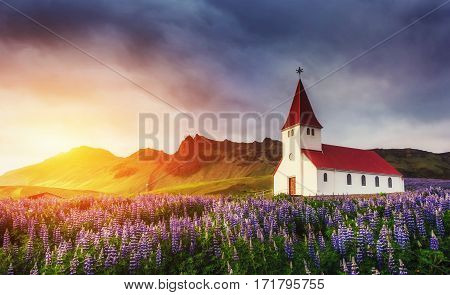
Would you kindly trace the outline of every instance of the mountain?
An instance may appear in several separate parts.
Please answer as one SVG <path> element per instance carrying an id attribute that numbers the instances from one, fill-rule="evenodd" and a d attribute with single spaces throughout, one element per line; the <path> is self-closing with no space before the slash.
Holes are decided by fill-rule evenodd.
<path id="1" fill-rule="evenodd" d="M 435 153 L 413 149 L 375 149 L 374 151 L 376 152 L 393 166 L 406 177 L 418 178 L 450 179 L 450 153 Z"/>
<path id="2" fill-rule="evenodd" d="M 89 190 L 109 193 L 132 194 L 145 191 L 164 192 L 197 193 L 202 194 L 234 191 L 255 191 L 267 188 L 271 185 L 271 174 L 279 159 L 281 152 L 281 143 L 267 138 L 263 142 L 243 143 L 235 143 L 227 140 L 217 141 L 197 135 L 193 137 L 189 136 L 181 143 L 177 152 L 171 155 L 150 149 L 144 149 L 124 158 L 116 156 L 105 150 L 81 147 L 48 159 L 38 164 L 22 168 L 8 172 L 0 177 L 0 185 L 7 186 L 21 186 L 47 187 L 71 190 Z"/>
<path id="3" fill-rule="evenodd" d="M 100 192 L 116 194 L 135 194 L 141 192 L 207 194 L 232 193 L 248 193 L 272 189 L 272 173 L 281 156 L 281 142 L 266 138 L 263 142 L 237 143 L 228 140 L 218 141 L 197 135 L 186 137 L 174 154 L 170 154 L 150 149 L 142 149 L 127 157 L 118 157 L 105 150 L 86 147 L 79 147 L 46 160 L 40 163 L 8 172 L 0 177 L 0 195 L 14 194 L 18 196 L 34 193 L 54 193 L 55 188 L 65 196 L 68 191 L 87 192 Z M 450 153 L 437 154 L 413 149 L 376 149 L 375 151 L 400 171 L 405 177 L 450 178 Z"/>

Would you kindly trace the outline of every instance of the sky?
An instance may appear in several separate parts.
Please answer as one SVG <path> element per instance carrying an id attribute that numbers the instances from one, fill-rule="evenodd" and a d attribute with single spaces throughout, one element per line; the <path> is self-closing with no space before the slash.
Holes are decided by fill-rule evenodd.
<path id="1" fill-rule="evenodd" d="M 324 127 L 322 138 L 325 143 L 362 148 L 413 148 L 436 152 L 450 152 L 450 3 L 430 12 L 445 1 L 393 1 L 389 0 L 371 1 L 309 1 L 291 0 L 269 1 L 205 0 L 178 1 L 168 0 L 102 1 L 0 0 L 0 116 L 2 123 L 0 130 L 0 173 L 44 160 L 54 155 L 82 145 L 103 148 L 124 157 L 139 149 L 139 113 L 175 115 L 181 111 L 194 114 L 227 112 L 244 114 L 250 112 L 287 114 L 298 77 L 294 70 L 300 65 L 304 70 L 302 79 L 318 119 Z M 211 137 L 245 142 L 266 137 L 279 138 L 279 126 L 272 126 L 259 133 L 242 127 L 227 133 L 222 126 Z M 184 135 L 200 132 L 194 128 L 179 128 L 169 120 L 157 137 L 170 144 L 150 147 L 173 152 Z"/>

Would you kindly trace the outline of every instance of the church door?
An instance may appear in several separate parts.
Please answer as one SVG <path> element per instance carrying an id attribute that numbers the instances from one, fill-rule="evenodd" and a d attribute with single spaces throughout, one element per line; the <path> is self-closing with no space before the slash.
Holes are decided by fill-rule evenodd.
<path id="1" fill-rule="evenodd" d="M 296 178 L 294 177 L 290 177 L 289 180 L 289 195 L 296 195 Z"/>

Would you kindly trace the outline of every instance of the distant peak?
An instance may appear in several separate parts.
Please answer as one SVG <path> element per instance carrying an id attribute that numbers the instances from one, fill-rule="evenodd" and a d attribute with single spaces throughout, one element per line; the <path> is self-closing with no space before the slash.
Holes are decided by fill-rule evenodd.
<path id="1" fill-rule="evenodd" d="M 116 156 L 107 150 L 99 148 L 95 148 L 87 146 L 80 146 L 78 147 L 72 148 L 71 150 L 65 153 L 60 154 L 60 156 L 65 157 L 93 157 L 112 158 L 116 158 Z"/>

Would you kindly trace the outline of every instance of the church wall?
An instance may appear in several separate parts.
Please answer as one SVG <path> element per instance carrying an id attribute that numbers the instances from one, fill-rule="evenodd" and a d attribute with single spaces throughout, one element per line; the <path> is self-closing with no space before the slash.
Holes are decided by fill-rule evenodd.
<path id="1" fill-rule="evenodd" d="M 368 173 L 360 173 L 343 171 L 325 170 L 318 170 L 317 174 L 318 186 L 318 194 L 321 195 L 344 194 L 371 194 L 385 192 L 383 193 L 404 192 L 404 182 L 402 178 L 398 176 L 394 176 L 380 175 Z M 347 186 L 347 174 L 351 173 L 352 179 L 352 184 Z M 361 182 L 362 175 L 366 175 L 366 186 L 362 186 L 362 180 Z M 379 187 L 375 187 L 375 177 L 379 176 Z M 392 180 L 392 188 L 388 188 L 388 180 L 389 176 Z M 327 182 L 324 182 L 323 173 L 327 173 Z"/>
<path id="2" fill-rule="evenodd" d="M 303 170 L 302 168 L 303 176 L 302 178 L 303 182 L 303 190 L 301 194 L 305 196 L 313 196 L 317 194 L 317 186 L 318 182 L 317 175 L 317 169 L 311 161 L 305 156 L 303 156 Z"/>
<path id="3" fill-rule="evenodd" d="M 301 194 L 301 186 L 300 177 L 301 167 L 299 159 L 301 158 L 300 141 L 300 126 L 297 125 L 292 128 L 287 129 L 282 132 L 282 159 L 280 164 L 274 176 L 274 194 L 284 193 L 288 193 L 288 182 L 289 177 L 296 177 L 296 194 Z M 289 136 L 289 131 L 294 130 L 293 136 Z M 289 158 L 292 153 L 291 159 Z"/>
<path id="4" fill-rule="evenodd" d="M 307 126 L 300 126 L 300 131 L 302 135 L 301 148 L 304 149 L 316 150 L 321 151 L 322 149 L 321 133 L 321 129 L 309 127 Z M 307 129 L 308 130 L 309 129 L 310 130 L 310 134 L 308 135 Z M 314 135 L 312 135 L 312 128 L 314 131 Z"/>

